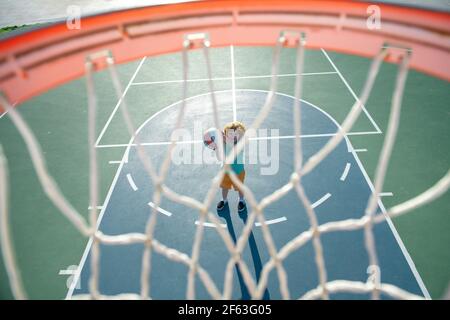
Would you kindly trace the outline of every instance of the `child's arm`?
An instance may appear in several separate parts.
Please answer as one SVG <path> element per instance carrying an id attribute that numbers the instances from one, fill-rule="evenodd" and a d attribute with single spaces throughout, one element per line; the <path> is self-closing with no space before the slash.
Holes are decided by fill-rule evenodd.
<path id="1" fill-rule="evenodd" d="M 223 155 L 225 147 L 225 138 L 223 132 L 222 133 L 222 139 L 218 139 L 220 140 L 216 143 L 216 148 L 214 150 L 216 154 L 217 159 L 221 162 L 223 162 L 224 155 Z M 219 146 L 219 143 L 222 143 L 222 154 L 221 154 Z"/>

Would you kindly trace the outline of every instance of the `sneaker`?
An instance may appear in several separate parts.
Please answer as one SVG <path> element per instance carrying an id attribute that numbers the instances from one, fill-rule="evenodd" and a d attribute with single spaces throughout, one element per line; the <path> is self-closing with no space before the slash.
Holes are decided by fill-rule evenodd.
<path id="1" fill-rule="evenodd" d="M 243 201 L 239 201 L 238 206 L 238 212 L 241 212 L 245 210 L 246 206 L 245 202 Z"/>
<path id="2" fill-rule="evenodd" d="M 219 201 L 217 205 L 217 210 L 222 210 L 224 208 L 225 204 L 225 202 L 223 201 Z"/>

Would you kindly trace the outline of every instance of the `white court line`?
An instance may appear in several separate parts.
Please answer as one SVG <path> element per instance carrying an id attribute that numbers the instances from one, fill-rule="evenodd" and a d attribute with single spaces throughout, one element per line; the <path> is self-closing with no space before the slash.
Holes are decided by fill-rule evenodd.
<path id="1" fill-rule="evenodd" d="M 87 258 L 87 257 L 92 246 L 93 239 L 91 235 L 87 243 L 76 272 L 74 278 L 73 276 L 72 282 L 69 288 L 65 299 L 71 299 L 77 283 L 79 283 L 79 279 Z M 99 215 L 97 221 L 96 230 L 98 230 L 103 217 L 104 216 L 106 207 L 110 199 L 115 186 L 117 182 L 123 167 L 125 161 L 122 161 L 117 170 L 113 180 L 111 184 Z M 126 152 L 124 152 L 123 159 L 125 156 Z"/>
<path id="2" fill-rule="evenodd" d="M 131 175 L 131 174 L 128 173 L 126 176 L 129 184 L 133 190 L 133 191 L 137 191 L 138 189 L 138 188 L 135 183 Z"/>
<path id="3" fill-rule="evenodd" d="M 209 227 L 216 228 L 216 225 L 214 223 L 204 222 L 203 221 L 203 226 L 205 227 Z M 226 228 L 226 224 L 221 224 L 219 225 L 223 228 Z M 200 223 L 199 221 L 195 221 L 195 225 L 199 225 Z"/>
<path id="4" fill-rule="evenodd" d="M 255 137 L 249 138 L 250 141 L 257 140 L 264 140 L 287 139 L 291 139 L 295 138 L 295 135 L 288 135 L 286 136 L 271 136 Z M 133 143 L 131 144 L 118 144 L 98 145 L 97 148 L 104 148 L 125 147 L 129 147 L 127 146 L 136 147 L 138 144 Z M 330 137 L 336 135 L 335 133 L 330 133 L 328 134 L 320 134 L 300 135 L 300 138 L 307 138 L 326 137 Z M 139 143 L 143 146 L 154 146 L 165 145 L 169 145 L 173 142 L 168 141 L 164 142 L 153 142 Z M 176 144 L 188 144 L 203 143 L 203 140 L 188 140 L 184 141 L 177 141 Z"/>
<path id="5" fill-rule="evenodd" d="M 104 206 L 96 206 L 97 209 L 101 210 L 103 207 Z M 91 210 L 92 208 L 92 206 L 90 206 L 89 205 L 88 210 Z"/>
<path id="6" fill-rule="evenodd" d="M 291 139 L 295 138 L 295 135 L 287 135 L 285 136 L 275 136 L 255 137 L 249 138 L 250 141 L 255 140 L 262 140 L 285 139 Z M 138 144 L 113 144 L 97 145 L 96 148 L 107 148 L 126 147 L 130 146 L 135 148 Z M 336 135 L 336 133 L 325 133 L 323 134 L 306 134 L 298 136 L 301 138 L 310 138 L 327 137 L 331 137 Z M 169 145 L 173 142 L 167 141 L 163 142 L 146 142 L 140 144 L 143 146 Z M 202 140 L 188 140 L 184 141 L 177 141 L 176 144 L 186 144 L 203 143 Z M 362 135 L 381 134 L 378 132 L 351 132 L 346 135 Z M 359 150 L 363 150 L 368 151 L 365 149 L 356 149 Z M 348 151 L 351 152 L 350 148 Z"/>
<path id="7" fill-rule="evenodd" d="M 367 152 L 367 149 L 354 149 L 355 152 Z"/>
<path id="8" fill-rule="evenodd" d="M 4 117 L 8 112 L 9 111 L 7 111 L 3 112 L 0 116 L 0 119 Z M 11 106 L 14 107 L 17 105 L 17 102 L 13 103 L 12 102 Z"/>
<path id="9" fill-rule="evenodd" d="M 141 86 L 145 85 L 162 84 L 169 84 L 178 83 L 189 82 L 187 83 L 194 82 L 206 82 L 210 81 L 210 79 L 206 78 L 200 78 L 196 79 L 176 80 L 151 81 L 135 82 L 132 83 L 132 86 Z M 212 78 L 211 80 L 216 81 L 232 80 L 231 79 L 231 77 L 215 77 L 217 78 Z"/>
<path id="10" fill-rule="evenodd" d="M 161 213 L 165 215 L 170 217 L 171 215 L 172 217 L 172 213 L 168 211 L 161 208 L 162 207 L 157 207 L 156 210 Z M 153 202 L 149 202 L 148 205 L 153 208 L 155 208 L 155 204 Z"/>
<path id="11" fill-rule="evenodd" d="M 97 146 L 102 138 L 108 127 L 111 121 L 118 109 L 126 95 L 132 83 L 136 77 L 138 73 L 146 59 L 146 57 L 144 57 L 140 62 L 129 82 L 126 87 L 122 95 L 118 101 L 110 116 L 107 121 L 102 130 L 99 136 L 96 141 L 95 146 Z"/>
<path id="12" fill-rule="evenodd" d="M 268 140 L 285 139 L 293 139 L 297 136 L 293 135 L 288 135 L 284 136 L 271 136 L 253 137 L 249 138 L 249 141 Z M 326 137 L 331 137 L 336 135 L 336 133 L 327 133 L 323 134 L 310 134 L 300 135 L 297 137 L 303 138 L 307 138 Z"/>
<path id="13" fill-rule="evenodd" d="M 236 104 L 236 95 L 235 91 L 236 87 L 235 82 L 235 73 L 234 54 L 234 46 L 232 45 L 230 46 L 231 66 L 231 71 L 232 91 L 232 97 L 233 117 L 233 121 L 236 121 L 237 119 Z"/>
<path id="14" fill-rule="evenodd" d="M 268 139 L 266 140 L 277 139 L 287 139 L 294 138 L 297 136 L 293 135 L 288 135 L 284 136 L 278 136 L 258 137 L 253 137 L 248 139 L 251 140 L 263 140 Z M 324 133 L 322 134 L 307 134 L 299 135 L 300 138 L 307 138 L 326 137 L 331 137 L 337 135 L 337 133 Z M 346 134 L 347 136 L 350 135 L 358 135 L 379 134 L 381 133 L 375 132 L 351 132 Z"/>
<path id="15" fill-rule="evenodd" d="M 350 169 L 351 165 L 349 162 L 347 162 L 344 170 L 340 178 L 341 181 L 345 181 Z"/>
<path id="16" fill-rule="evenodd" d="M 355 100 L 356 101 L 360 102 L 360 101 L 358 97 L 348 83 L 339 70 L 333 62 L 325 50 L 322 48 L 321 50 L 325 56 L 339 76 L 342 81 L 349 91 Z M 361 104 L 362 109 L 376 130 L 376 131 L 380 133 L 382 132 L 374 120 L 366 109 L 364 105 Z"/>
<path id="17" fill-rule="evenodd" d="M 350 132 L 346 134 L 347 136 L 356 135 L 367 135 L 382 134 L 382 132 L 372 131 L 364 131 L 362 132 Z"/>
<path id="18" fill-rule="evenodd" d="M 380 197 L 378 197 L 378 205 L 385 216 L 387 222 L 393 235 L 397 242 L 417 282 L 425 298 L 431 300 L 431 297 L 417 269 L 398 232 L 389 215 L 387 215 L 386 210 L 382 201 Z M 373 184 L 363 166 L 356 152 L 352 152 L 353 156 L 359 167 L 372 193 L 374 193 L 375 189 Z"/>
<path id="19" fill-rule="evenodd" d="M 332 196 L 330 195 L 332 194 L 328 193 L 326 194 L 318 200 L 311 205 L 311 206 L 313 209 L 317 207 L 327 200 L 327 199 Z"/>
<path id="20" fill-rule="evenodd" d="M 347 151 L 350 152 L 352 151 L 352 146 L 348 143 L 348 139 L 345 139 L 347 147 Z"/>
<path id="21" fill-rule="evenodd" d="M 183 83 L 185 80 L 165 80 L 163 81 L 154 81 L 134 82 L 130 85 L 134 86 L 147 85 L 160 84 Z M 252 75 L 248 76 L 240 76 L 234 77 L 235 80 L 248 79 L 256 79 L 271 78 L 273 75 Z M 325 75 L 337 74 L 337 71 L 329 71 L 325 72 L 318 72 L 302 73 L 302 76 L 306 76 Z M 187 79 L 186 82 L 206 82 L 211 79 L 205 78 L 200 78 L 198 79 Z M 210 80 L 216 81 L 233 80 L 233 77 L 217 77 Z M 278 74 L 277 77 L 294 77 L 298 75 L 295 73 L 290 73 L 286 74 Z"/>
<path id="22" fill-rule="evenodd" d="M 266 223 L 266 225 L 274 224 L 285 221 L 288 219 L 284 216 L 282 217 L 270 220 L 265 221 Z M 256 221 L 255 226 L 260 227 L 262 226 L 261 222 L 257 222 Z"/>
<path id="23" fill-rule="evenodd" d="M 122 162 L 120 161 L 110 161 L 107 163 L 112 164 L 119 164 Z"/>
<path id="24" fill-rule="evenodd" d="M 379 196 L 382 197 L 389 196 L 393 196 L 393 193 L 391 192 L 383 192 L 379 193 Z"/>
<path id="25" fill-rule="evenodd" d="M 315 72 L 303 73 L 300 75 L 305 76 L 324 75 L 328 75 L 337 74 L 337 72 L 335 71 L 329 71 L 325 72 Z M 270 75 L 255 75 L 253 76 L 239 76 L 235 78 L 238 79 L 256 79 L 267 78 L 271 78 L 274 76 Z M 293 73 L 288 73 L 286 74 L 281 74 L 275 75 L 278 77 L 295 77 L 299 74 Z"/>
<path id="26" fill-rule="evenodd" d="M 58 274 L 59 275 L 72 275 L 76 274 L 76 270 L 73 270 L 70 269 L 66 270 L 60 270 Z"/>
<path id="27" fill-rule="evenodd" d="M 128 146 L 132 147 L 136 147 L 138 145 L 134 143 L 129 143 L 131 144 L 113 144 L 99 145 L 95 147 L 100 148 L 107 148 L 124 147 L 128 147 Z M 167 141 L 165 142 L 152 142 L 140 143 L 141 146 L 152 146 L 165 145 L 169 145 L 173 142 Z M 177 144 L 188 144 L 203 143 L 203 141 L 201 140 L 188 140 L 184 141 L 180 141 L 174 142 Z"/>

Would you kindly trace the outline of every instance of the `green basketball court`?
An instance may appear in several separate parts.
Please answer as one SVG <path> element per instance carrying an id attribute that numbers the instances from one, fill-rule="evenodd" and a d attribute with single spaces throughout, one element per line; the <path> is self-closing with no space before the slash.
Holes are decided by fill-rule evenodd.
<path id="1" fill-rule="evenodd" d="M 279 168 L 274 175 L 261 175 L 261 164 L 246 164 L 246 184 L 259 201 L 289 181 L 293 172 L 295 131 L 293 127 L 297 52 L 295 48 L 282 48 L 278 73 L 272 74 L 274 47 L 233 45 L 209 49 L 212 80 L 209 76 L 202 49 L 189 49 L 187 82 L 183 78 L 184 65 L 181 52 L 148 56 L 116 66 L 123 91 L 119 100 L 110 73 L 106 69 L 92 74 L 97 102 L 95 144 L 99 177 L 98 230 L 109 235 L 145 232 L 146 223 L 152 214 L 158 214 L 154 237 L 163 245 L 191 256 L 199 219 L 198 212 L 164 197 L 158 209 L 151 213 L 154 187 L 132 141 L 138 137 L 148 158 L 159 167 L 169 147 L 178 112 L 183 107 L 183 91 L 187 85 L 185 117 L 180 127 L 191 134 L 184 142 L 189 153 L 205 152 L 196 125 L 201 123 L 203 130 L 213 126 L 213 96 L 217 102 L 220 126 L 236 119 L 249 126 L 261 110 L 271 90 L 271 80 L 277 76 L 274 106 L 261 126 L 269 134 L 258 139 L 280 150 Z M 29 299 L 63 299 L 89 292 L 89 279 L 91 275 L 92 240 L 82 235 L 49 200 L 39 181 L 27 145 L 6 111 L 0 115 L 0 144 L 8 163 L 10 228 L 18 266 Z M 302 181 L 320 224 L 362 217 L 374 188 L 375 174 L 388 127 L 398 65 L 383 61 L 368 100 L 350 131 L 332 153 Z M 375 212 L 381 216 L 386 210 L 417 196 L 433 186 L 448 173 L 450 160 L 449 82 L 410 68 L 406 81 L 397 136 Z M 381 279 L 424 298 L 441 299 L 448 296 L 450 280 L 450 215 L 450 196 L 448 191 L 435 200 L 404 215 L 379 223 L 374 229 Z M 90 200 L 89 188 L 88 97 L 85 75 L 51 89 L 15 106 L 33 132 L 42 149 L 48 169 L 65 197 L 84 218 L 89 222 Z M 361 94 L 371 63 L 371 59 L 324 49 L 306 48 L 304 58 L 300 107 L 303 115 L 301 137 L 304 162 L 322 148 L 337 132 Z M 256 221 L 241 256 L 253 278 L 258 279 L 271 257 L 263 227 L 268 228 L 278 251 L 294 237 L 310 228 L 307 212 L 292 190 L 283 198 L 265 209 L 266 227 Z M 219 190 L 208 209 L 219 218 L 220 226 L 205 221 L 199 261 L 222 293 L 229 253 L 217 229 L 222 228 L 236 243 L 242 233 L 252 208 L 238 214 L 236 193 L 231 191 L 229 203 L 224 211 L 217 211 L 215 205 L 221 198 Z M 368 256 L 364 243 L 364 229 L 322 234 L 325 263 L 329 281 L 344 279 L 365 282 L 368 276 Z M 139 293 L 143 244 L 101 245 L 99 289 L 104 294 Z M 166 255 L 155 252 L 154 256 L 150 295 L 156 299 L 185 299 L 189 267 L 172 261 Z M 203 201 L 220 166 L 203 164 L 177 165 L 171 164 L 165 183 L 180 194 Z M 317 287 L 319 281 L 315 263 L 315 249 L 311 242 L 297 249 L 284 261 L 292 300 Z M 237 264 L 233 270 L 231 299 L 250 298 L 240 267 Z M 275 269 L 269 273 L 263 299 L 282 299 L 280 280 Z M 0 255 L 0 299 L 13 299 L 4 260 Z M 124 100 L 136 131 L 131 137 L 121 110 Z M 198 299 L 212 298 L 197 275 L 195 288 Z M 371 295 L 333 294 L 334 299 L 367 299 Z"/>

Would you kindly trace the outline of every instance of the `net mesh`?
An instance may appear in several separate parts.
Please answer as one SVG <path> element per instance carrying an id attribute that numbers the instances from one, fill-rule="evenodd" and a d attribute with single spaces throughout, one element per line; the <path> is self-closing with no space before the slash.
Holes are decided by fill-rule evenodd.
<path id="1" fill-rule="evenodd" d="M 319 225 L 317 217 L 302 183 L 302 178 L 310 172 L 344 140 L 366 104 L 381 64 L 390 50 L 389 45 L 384 45 L 373 59 L 361 94 L 336 132 L 318 152 L 302 163 L 301 116 L 300 100 L 302 95 L 302 81 L 306 36 L 300 32 L 282 32 L 276 42 L 273 55 L 270 89 L 265 102 L 249 129 L 258 129 L 272 108 L 276 94 L 281 51 L 285 47 L 296 47 L 296 72 L 294 110 L 294 169 L 288 182 L 258 202 L 251 189 L 240 181 L 233 171 L 229 170 L 231 179 L 243 192 L 251 209 L 241 236 L 234 242 L 229 233 L 220 226 L 221 222 L 215 213 L 208 210 L 214 200 L 225 172 L 229 168 L 234 152 L 239 152 L 248 144 L 248 139 L 241 139 L 232 152 L 226 156 L 223 168 L 212 180 L 209 190 L 202 201 L 177 193 L 164 183 L 169 171 L 171 155 L 177 141 L 172 139 L 161 166 L 156 168 L 144 150 L 131 118 L 112 54 L 108 50 L 86 57 L 86 80 L 88 96 L 89 159 L 90 167 L 90 210 L 88 222 L 66 199 L 49 173 L 39 144 L 32 132 L 17 110 L 0 94 L 0 102 L 24 139 L 40 182 L 47 196 L 58 209 L 81 233 L 92 241 L 90 267 L 89 294 L 72 296 L 72 298 L 115 299 L 150 299 L 152 255 L 156 253 L 189 267 L 186 294 L 187 299 L 196 299 L 195 281 L 197 275 L 213 299 L 232 299 L 234 265 L 238 265 L 252 299 L 261 299 L 268 284 L 269 273 L 275 268 L 279 283 L 279 289 L 283 299 L 328 299 L 330 294 L 341 293 L 371 294 L 372 299 L 379 299 L 381 293 L 396 299 L 423 299 L 423 297 L 408 292 L 391 284 L 381 282 L 373 230 L 373 225 L 404 214 L 434 200 L 448 190 L 450 183 L 450 170 L 433 186 L 416 197 L 375 215 L 398 128 L 403 94 L 411 52 L 405 49 L 399 62 L 388 126 L 375 174 L 374 185 L 365 211 L 359 219 L 351 219 L 329 222 Z M 106 62 L 120 105 L 121 112 L 131 139 L 122 161 L 126 158 L 132 144 L 136 147 L 138 156 L 150 178 L 154 188 L 151 213 L 143 233 L 131 233 L 116 235 L 108 235 L 100 232 L 98 218 L 99 188 L 95 132 L 97 100 L 92 75 L 96 70 L 96 63 L 99 59 Z M 99 290 L 99 266 L 100 244 L 111 245 L 128 245 L 135 243 L 143 244 L 140 294 L 126 293 L 114 296 L 103 295 Z M 364 239 L 368 257 L 369 274 L 366 282 L 342 280 L 328 281 L 326 263 L 323 252 L 321 237 L 324 233 L 349 231 L 364 229 Z M 163 197 L 197 210 L 199 223 L 197 225 L 190 255 L 164 245 L 154 237 L 155 226 L 158 218 L 156 211 Z M 293 189 L 305 208 L 310 224 L 309 229 L 300 233 L 278 250 L 266 222 L 264 211 L 267 206 L 279 200 Z M 8 180 L 7 161 L 0 147 L 0 218 L 2 254 L 6 265 L 11 288 L 15 298 L 21 299 L 27 298 L 20 276 L 8 227 Z M 300 297 L 291 297 L 288 278 L 283 262 L 293 252 L 309 242 L 313 244 L 316 266 L 319 282 L 317 286 Z M 224 276 L 223 291 L 219 290 L 207 271 L 199 263 L 201 245 L 206 221 L 214 224 L 230 255 Z M 203 51 L 212 101 L 214 124 L 219 129 L 219 112 L 216 101 L 209 50 L 210 44 L 207 34 L 190 34 L 185 37 L 182 52 L 183 74 L 183 100 L 173 130 L 180 128 L 185 114 L 189 66 L 188 51 L 198 47 Z M 260 223 L 264 241 L 267 246 L 270 258 L 263 266 L 259 280 L 255 280 L 241 256 L 256 219 Z M 72 290 L 79 277 L 79 272 L 73 281 Z M 223 146 L 219 144 L 219 152 L 223 152 Z"/>

